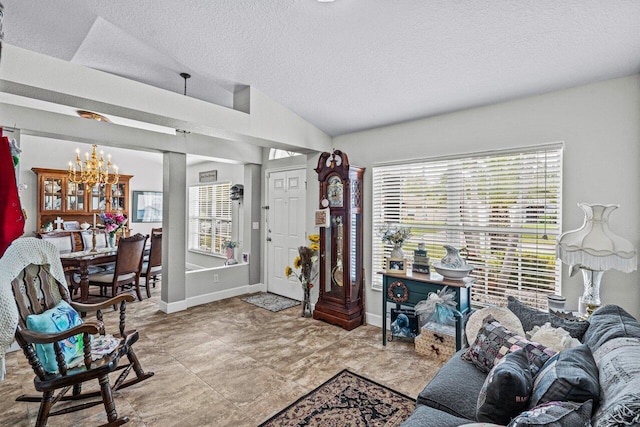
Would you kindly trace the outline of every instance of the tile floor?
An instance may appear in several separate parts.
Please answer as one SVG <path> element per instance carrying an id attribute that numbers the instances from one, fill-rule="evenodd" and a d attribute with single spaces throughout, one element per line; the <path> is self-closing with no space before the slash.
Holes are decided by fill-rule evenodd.
<path id="1" fill-rule="evenodd" d="M 157 287 L 150 298 L 129 305 L 127 311 L 127 328 L 137 328 L 141 337 L 134 347 L 144 369 L 155 371 L 155 377 L 114 394 L 118 413 L 130 417 L 129 426 L 256 426 L 345 368 L 376 381 L 415 398 L 439 368 L 437 364 L 416 354 L 412 343 L 394 342 L 382 347 L 379 327 L 363 326 L 350 331 L 319 321 L 300 317 L 300 306 L 276 313 L 245 303 L 238 297 L 211 303 L 168 315 L 157 309 L 160 291 Z M 19 351 L 7 355 L 7 377 L 0 385 L 0 426 L 33 426 L 39 404 L 15 402 L 15 397 L 22 393 L 33 393 L 33 374 L 23 354 Z M 50 418 L 49 426 L 73 426 L 98 425 L 107 421 L 102 405 L 82 411 Z M 108 330 L 118 331 L 116 312 L 109 311 L 104 314 Z"/>

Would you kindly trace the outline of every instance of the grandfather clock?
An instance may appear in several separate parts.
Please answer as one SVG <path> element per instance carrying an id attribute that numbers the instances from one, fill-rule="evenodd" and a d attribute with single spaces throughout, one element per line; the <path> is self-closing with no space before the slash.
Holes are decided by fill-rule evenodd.
<path id="1" fill-rule="evenodd" d="M 329 209 L 329 226 L 320 229 L 320 259 L 319 263 L 320 275 L 319 298 L 314 310 L 313 317 L 342 327 L 350 330 L 364 323 L 365 317 L 363 294 L 363 254 L 362 189 L 364 168 L 349 165 L 347 154 L 335 149 L 332 153 L 325 152 L 321 154 L 316 170 L 320 184 L 320 192 L 319 201 L 321 209 Z"/>

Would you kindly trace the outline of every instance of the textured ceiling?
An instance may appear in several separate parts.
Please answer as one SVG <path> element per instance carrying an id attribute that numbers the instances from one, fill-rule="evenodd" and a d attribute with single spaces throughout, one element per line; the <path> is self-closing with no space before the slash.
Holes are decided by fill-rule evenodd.
<path id="1" fill-rule="evenodd" d="M 181 93 L 184 85 L 180 72 L 193 74 L 188 83 L 188 95 L 230 107 L 234 90 L 250 84 L 332 136 L 540 93 L 640 72 L 640 0 L 521 0 L 517 1 L 455 0 L 339 0 L 329 4 L 311 0 L 220 0 L 202 1 L 134 0 L 58 0 L 52 3 L 35 0 L 1 0 L 5 7 L 4 30 L 7 43 Z"/>

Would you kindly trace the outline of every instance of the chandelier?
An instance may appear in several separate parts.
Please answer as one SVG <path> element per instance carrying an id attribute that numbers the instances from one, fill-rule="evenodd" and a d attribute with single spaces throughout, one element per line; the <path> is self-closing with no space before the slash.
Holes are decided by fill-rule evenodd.
<path id="1" fill-rule="evenodd" d="M 118 167 L 111 164 L 111 157 L 109 154 L 105 164 L 103 151 L 100 152 L 100 156 L 98 159 L 97 145 L 93 145 L 91 156 L 86 151 L 84 163 L 80 159 L 80 150 L 76 149 L 75 165 L 70 160 L 68 171 L 68 177 L 69 181 L 78 184 L 82 183 L 87 185 L 86 190 L 96 184 L 116 184 L 119 178 Z M 114 170 L 110 171 L 111 167 Z"/>

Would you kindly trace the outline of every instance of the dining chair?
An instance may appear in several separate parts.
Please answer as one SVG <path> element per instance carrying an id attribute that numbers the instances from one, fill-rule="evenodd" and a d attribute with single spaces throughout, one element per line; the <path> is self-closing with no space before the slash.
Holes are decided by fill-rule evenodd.
<path id="1" fill-rule="evenodd" d="M 12 333 L 36 375 L 32 384 L 40 394 L 21 394 L 15 401 L 40 403 L 35 423 L 36 427 L 46 426 L 50 416 L 62 415 L 103 404 L 108 422 L 104 426 L 117 426 L 127 422 L 129 418 L 118 416 L 113 393 L 154 376 L 152 371 L 144 371 L 132 347 L 140 335 L 135 329 L 126 330 L 125 317 L 125 304 L 134 300 L 133 295 L 124 294 L 98 304 L 82 304 L 72 301 L 64 281 L 62 266 L 56 248 L 45 239 L 19 238 L 12 243 L 0 261 L 0 332 L 0 346 L 10 343 L 12 337 L 3 331 Z M 120 305 L 119 335 L 106 335 L 106 327 L 102 320 L 102 310 L 116 304 Z M 93 313 L 97 319 L 80 319 L 79 313 Z M 83 385 L 91 383 L 98 385 L 83 391 Z M 109 374 L 115 374 L 120 371 L 119 375 L 110 381 Z M 91 424 L 93 415 L 85 421 Z M 136 376 L 126 379 L 132 372 Z"/>
<path id="2" fill-rule="evenodd" d="M 151 230 L 151 234 L 152 236 L 158 234 L 162 235 L 162 227 L 158 227 L 160 228 L 152 228 Z M 148 262 L 149 260 L 149 251 L 145 251 L 145 256 L 144 254 L 143 262 Z M 155 283 L 154 286 L 155 288 Z"/>
<path id="3" fill-rule="evenodd" d="M 83 251 L 89 251 L 93 249 L 93 232 L 90 230 L 86 230 L 81 232 L 82 241 L 83 245 Z M 107 247 L 107 233 L 103 230 L 98 230 L 96 233 L 96 249 L 102 249 Z M 101 264 L 89 267 L 89 274 L 97 273 L 101 272 L 105 270 L 111 270 L 115 267 L 115 263 L 112 262 L 110 263 Z"/>
<path id="4" fill-rule="evenodd" d="M 64 254 L 74 252 L 76 251 L 76 243 L 74 233 L 66 231 L 68 232 L 59 232 L 37 233 L 36 236 L 53 244 L 57 249 L 60 254 Z M 80 272 L 75 268 L 64 268 L 67 283 L 73 293 L 77 293 L 80 284 L 75 275 Z"/>
<path id="5" fill-rule="evenodd" d="M 151 298 L 150 285 L 152 284 L 154 288 L 159 276 L 162 272 L 162 234 L 153 234 L 153 230 L 152 232 L 148 260 L 144 261 L 141 272 L 141 277 L 145 277 L 145 284 L 139 286 L 145 286 L 146 288 L 147 297 Z"/>
<path id="6" fill-rule="evenodd" d="M 38 233 L 37 236 L 42 239 L 54 244 L 60 253 L 62 254 L 74 252 L 76 251 L 76 244 L 75 240 L 74 233 L 70 232 L 63 232 L 58 232 Z"/>
<path id="7" fill-rule="evenodd" d="M 87 230 L 81 232 L 83 247 L 83 251 L 90 251 L 93 247 L 93 233 L 91 230 Z M 96 232 L 96 249 L 99 249 L 107 247 L 107 236 L 105 231 L 101 230 Z"/>
<path id="8" fill-rule="evenodd" d="M 88 275 L 89 286 L 100 286 L 100 292 L 99 296 L 104 297 L 107 295 L 106 290 L 111 287 L 111 297 L 115 297 L 118 293 L 118 288 L 133 287 L 139 300 L 142 300 L 139 286 L 139 282 L 142 264 L 143 253 L 148 236 L 139 233 L 133 236 L 120 238 L 118 245 L 114 270 L 105 271 Z"/>

